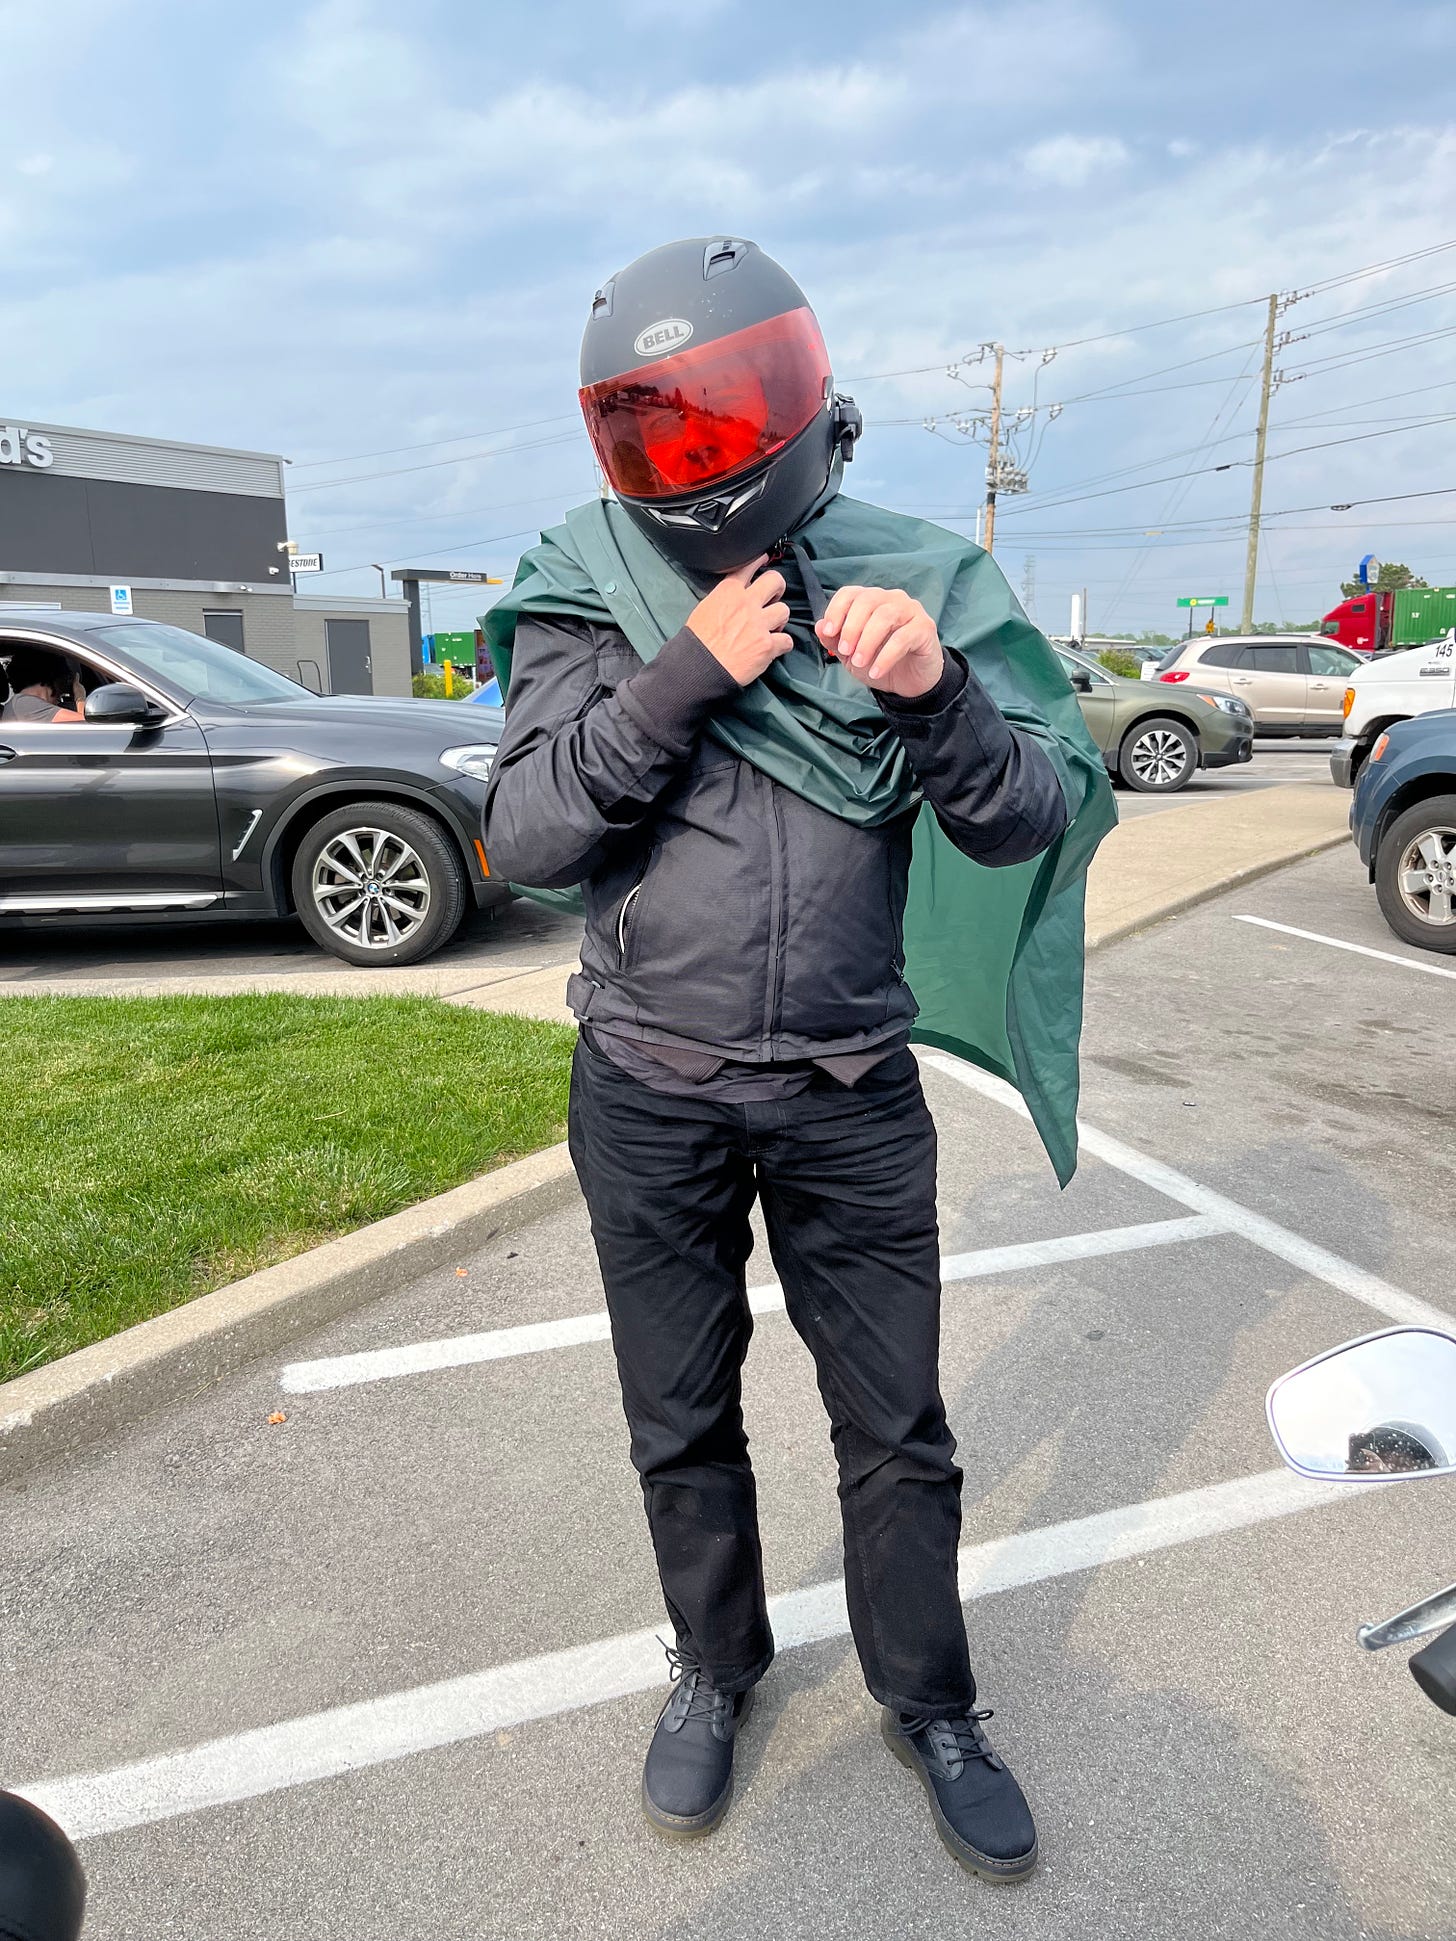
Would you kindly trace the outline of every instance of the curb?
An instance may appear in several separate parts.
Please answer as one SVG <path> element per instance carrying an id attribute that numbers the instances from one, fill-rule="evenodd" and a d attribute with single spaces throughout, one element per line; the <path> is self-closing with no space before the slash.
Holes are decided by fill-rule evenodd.
<path id="1" fill-rule="evenodd" d="M 43 1464 L 94 1446 L 153 1410 L 182 1402 L 272 1349 L 401 1287 L 502 1234 L 570 1202 L 577 1189 L 566 1145 L 562 1144 L 514 1162 L 387 1218 L 211 1292 L 0 1386 L 0 1485 L 23 1477 Z"/>
<path id="2" fill-rule="evenodd" d="M 1095 938 L 1089 938 L 1086 947 L 1089 954 L 1124 940 L 1168 919 L 1180 915 L 1217 897 L 1295 863 L 1349 843 L 1348 831 L 1316 838 L 1284 854 L 1249 865 L 1169 900 L 1158 908 L 1102 930 Z"/>
<path id="3" fill-rule="evenodd" d="M 94 1447 L 149 1413 L 197 1395 L 223 1377 L 289 1341 L 393 1292 L 500 1233 L 516 1229 L 572 1201 L 578 1189 L 566 1146 L 562 1144 L 512 1163 L 362 1229 L 211 1292 L 0 1386 L 0 1486 L 18 1480 L 49 1461 Z M 1088 953 L 1101 950 L 1242 885 L 1350 840 L 1343 830 L 1236 870 L 1087 939 Z"/>

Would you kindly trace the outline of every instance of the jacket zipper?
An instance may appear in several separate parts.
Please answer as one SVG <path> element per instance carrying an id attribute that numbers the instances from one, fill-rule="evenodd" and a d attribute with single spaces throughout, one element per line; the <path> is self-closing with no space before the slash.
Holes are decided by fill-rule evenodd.
<path id="1" fill-rule="evenodd" d="M 620 908 L 616 928 L 616 938 L 619 954 L 619 960 L 625 960 L 626 940 L 626 930 L 629 913 L 642 888 L 645 878 L 640 878 L 627 894 Z"/>
<path id="2" fill-rule="evenodd" d="M 781 1024 L 785 914 L 785 860 L 786 844 L 777 787 L 770 778 L 754 771 L 761 789 L 765 792 L 769 830 L 769 922 L 763 1021 L 765 1054 L 771 1056 L 774 1039 Z"/>

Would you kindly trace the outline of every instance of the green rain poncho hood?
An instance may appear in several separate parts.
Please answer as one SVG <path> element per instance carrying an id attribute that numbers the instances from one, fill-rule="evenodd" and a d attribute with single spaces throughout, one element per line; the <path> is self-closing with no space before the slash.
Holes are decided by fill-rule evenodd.
<path id="1" fill-rule="evenodd" d="M 1107 774 L 1059 662 L 1020 608 L 995 563 L 982 550 L 948 530 L 837 495 L 798 533 L 828 594 L 845 584 L 883 585 L 909 591 L 936 620 L 942 641 L 965 658 L 1010 723 L 1037 739 L 1057 769 L 1070 807 L 1069 829 L 1047 854 L 1026 864 L 991 870 L 966 857 L 945 836 L 927 804 L 916 820 L 905 924 L 906 974 L 920 1009 L 911 1037 L 964 1057 L 1019 1088 L 1063 1186 L 1075 1172 L 1079 1042 L 1082 1010 L 1085 874 L 1097 845 L 1117 819 Z M 711 720 L 707 731 L 777 782 L 834 814 L 871 826 L 891 819 L 919 800 L 905 752 L 867 688 L 812 646 L 799 645 Z M 700 596 L 614 504 L 596 501 L 576 509 L 522 558 L 513 588 L 481 621 L 504 695 L 508 694 L 515 627 L 520 616 L 573 617 L 618 628 L 646 662 L 682 627 Z"/>

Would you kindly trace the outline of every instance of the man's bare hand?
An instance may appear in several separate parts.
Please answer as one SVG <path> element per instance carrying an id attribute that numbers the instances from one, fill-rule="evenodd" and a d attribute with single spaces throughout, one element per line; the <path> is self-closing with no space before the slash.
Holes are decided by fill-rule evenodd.
<path id="1" fill-rule="evenodd" d="M 911 700 L 935 687 L 944 669 L 944 655 L 935 625 L 922 605 L 901 590 L 850 585 L 836 591 L 815 630 L 826 651 L 834 654 L 851 674 L 871 688 Z"/>
<path id="2" fill-rule="evenodd" d="M 765 555 L 723 577 L 690 614 L 686 625 L 742 688 L 758 678 L 773 661 L 791 650 L 793 642 L 784 630 L 790 610 L 782 600 L 786 582 L 778 571 L 761 572 L 768 559 Z"/>

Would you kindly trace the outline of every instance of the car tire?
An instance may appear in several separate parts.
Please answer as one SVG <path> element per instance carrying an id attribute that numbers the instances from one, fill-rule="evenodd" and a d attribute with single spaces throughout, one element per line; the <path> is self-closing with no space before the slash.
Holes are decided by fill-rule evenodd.
<path id="1" fill-rule="evenodd" d="M 428 815 L 392 802 L 363 800 L 328 813 L 305 832 L 293 861 L 291 883 L 295 910 L 311 937 L 325 949 L 350 964 L 373 967 L 402 966 L 420 961 L 445 945 L 461 925 L 468 897 L 464 865 L 444 830 Z"/>
<path id="2" fill-rule="evenodd" d="M 1121 777 L 1128 786 L 1140 792 L 1171 793 L 1186 787 L 1198 768 L 1198 750 L 1194 735 L 1181 721 L 1171 717 L 1153 717 L 1139 723 L 1124 737 L 1119 750 L 1118 766 Z"/>
<path id="3" fill-rule="evenodd" d="M 1375 885 L 1380 908 L 1390 929 L 1402 940 L 1417 947 L 1447 954 L 1456 953 L 1456 798 L 1456 794 L 1430 797 L 1398 815 L 1380 837 L 1375 864 Z"/>

